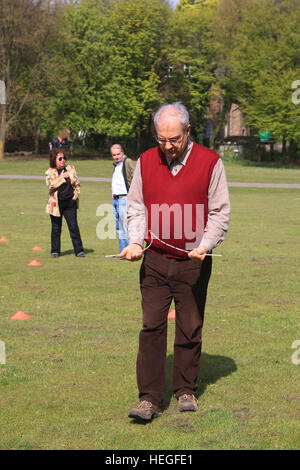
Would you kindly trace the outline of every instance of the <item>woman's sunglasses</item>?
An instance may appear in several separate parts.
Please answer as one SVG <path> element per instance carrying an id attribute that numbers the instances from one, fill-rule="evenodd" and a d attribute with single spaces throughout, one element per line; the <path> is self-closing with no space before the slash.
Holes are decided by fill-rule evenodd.
<path id="1" fill-rule="evenodd" d="M 61 161 L 63 160 L 66 161 L 66 158 L 64 157 L 59 157 L 58 160 Z"/>

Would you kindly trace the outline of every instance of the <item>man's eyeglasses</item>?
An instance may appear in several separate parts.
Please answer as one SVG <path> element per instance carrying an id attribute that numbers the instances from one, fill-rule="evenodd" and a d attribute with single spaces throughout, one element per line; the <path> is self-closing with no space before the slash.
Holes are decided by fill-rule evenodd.
<path id="1" fill-rule="evenodd" d="M 161 138 L 157 136 L 156 139 L 156 141 L 161 145 L 165 145 L 168 141 L 171 144 L 176 144 L 180 142 L 182 140 L 183 136 L 180 136 L 172 138 L 167 139 Z"/>
<path id="2" fill-rule="evenodd" d="M 60 161 L 64 160 L 65 162 L 66 158 L 64 157 L 59 157 L 58 160 Z"/>

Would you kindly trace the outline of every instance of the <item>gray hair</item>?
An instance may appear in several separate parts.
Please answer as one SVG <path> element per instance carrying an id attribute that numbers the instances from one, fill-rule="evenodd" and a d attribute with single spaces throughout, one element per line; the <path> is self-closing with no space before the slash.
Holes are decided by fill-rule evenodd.
<path id="1" fill-rule="evenodd" d="M 153 121 L 155 129 L 156 131 L 159 118 L 160 119 L 161 115 L 167 111 L 171 114 L 176 116 L 179 120 L 181 124 L 183 129 L 185 129 L 188 125 L 190 121 L 189 118 L 189 114 L 186 107 L 180 102 L 174 102 L 174 103 L 162 105 L 155 113 L 154 116 Z"/>
<path id="2" fill-rule="evenodd" d="M 113 151 L 111 150 L 115 147 L 119 147 L 120 148 L 122 152 L 124 152 L 122 147 L 121 144 L 115 143 L 117 144 L 113 144 L 110 148 L 111 153 Z"/>

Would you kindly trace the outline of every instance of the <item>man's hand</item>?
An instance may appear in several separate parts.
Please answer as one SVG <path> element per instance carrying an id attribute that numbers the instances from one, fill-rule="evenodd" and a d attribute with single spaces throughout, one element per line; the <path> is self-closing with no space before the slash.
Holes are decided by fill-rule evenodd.
<path id="1" fill-rule="evenodd" d="M 193 260 L 197 260 L 204 261 L 205 257 L 205 255 L 207 252 L 208 251 L 206 247 L 205 246 L 201 246 L 199 247 L 194 249 L 188 253 L 188 256 Z"/>
<path id="2" fill-rule="evenodd" d="M 125 257 L 127 260 L 132 261 L 136 261 L 142 258 L 143 250 L 143 248 L 138 244 L 133 243 L 131 244 L 130 244 L 122 250 L 122 251 L 118 256 L 118 257 L 123 258 Z"/>

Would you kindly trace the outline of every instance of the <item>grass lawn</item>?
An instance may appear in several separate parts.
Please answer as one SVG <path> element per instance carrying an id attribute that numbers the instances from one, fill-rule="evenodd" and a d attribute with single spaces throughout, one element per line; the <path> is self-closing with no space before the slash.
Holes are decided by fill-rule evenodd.
<path id="1" fill-rule="evenodd" d="M 44 212 L 47 195 L 46 186 L 40 180 L 0 180 L 0 237 L 7 237 L 9 242 L 0 244 L 1 261 L 0 282 L 0 340 L 6 345 L 6 364 L 0 364 L 0 449 L 90 449 L 117 450 L 268 449 L 300 449 L 299 427 L 300 409 L 299 375 L 300 366 L 292 362 L 293 342 L 300 339 L 299 310 L 300 299 L 299 278 L 300 253 L 299 246 L 299 189 L 281 189 L 230 188 L 232 211 L 231 224 L 227 239 L 216 251 L 224 256 L 215 259 L 207 303 L 199 388 L 199 410 L 195 413 L 178 413 L 177 405 L 170 388 L 170 374 L 174 333 L 174 320 L 169 320 L 168 350 L 168 388 L 163 416 L 146 425 L 138 424 L 126 417 L 129 409 L 138 404 L 135 365 L 141 319 L 140 298 L 138 283 L 139 263 L 131 263 L 103 257 L 118 250 L 117 240 L 98 240 L 95 229 L 100 220 L 95 211 L 100 203 L 111 203 L 110 183 L 82 182 L 79 218 L 79 224 L 87 257 L 82 259 L 74 257 L 65 221 L 63 226 L 62 255 L 58 260 L 50 257 L 50 219 Z M 0 173 L 43 174 L 45 162 L 17 162 L 8 160 L 0 163 Z M 76 167 L 80 176 L 111 176 L 111 162 L 77 161 Z M 257 168 L 235 166 L 233 171 L 237 181 L 258 180 Z M 292 172 L 299 176 L 299 170 L 279 170 L 286 179 L 279 182 L 295 182 Z M 20 309 L 32 318 L 22 321 L 13 321 L 9 318 Z M 267 182 L 277 181 L 276 170 L 266 169 Z M 27 267 L 33 258 L 43 263 L 41 267 Z M 44 251 L 31 251 L 38 244 Z"/>
<path id="2" fill-rule="evenodd" d="M 49 162 L 48 158 L 33 159 L 31 160 L 11 158 L 7 158 L 4 160 L 0 161 L 0 174 L 10 174 L 44 176 L 45 171 L 49 168 Z M 113 170 L 113 161 L 109 159 L 95 160 L 70 160 L 70 164 L 74 164 L 79 175 L 85 177 L 106 177 L 111 178 Z"/>
<path id="3" fill-rule="evenodd" d="M 225 160 L 224 162 L 226 170 L 227 178 L 229 182 L 246 182 L 299 184 L 300 180 L 300 168 L 276 168 L 260 166 L 249 166 L 240 162 Z M 43 176 L 48 166 L 48 159 L 20 160 L 10 157 L 0 162 L 0 174 L 19 174 L 39 176 Z M 82 160 L 73 160 L 69 162 L 74 164 L 79 175 L 83 177 L 104 177 L 111 178 L 113 169 L 112 160 L 108 159 L 96 160 Z"/>

